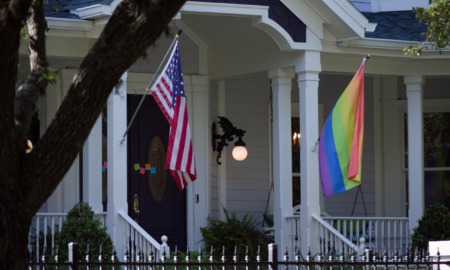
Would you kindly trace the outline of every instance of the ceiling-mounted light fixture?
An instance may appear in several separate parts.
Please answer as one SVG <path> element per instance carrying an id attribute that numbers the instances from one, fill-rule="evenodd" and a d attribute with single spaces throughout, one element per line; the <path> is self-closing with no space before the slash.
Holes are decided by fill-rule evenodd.
<path id="1" fill-rule="evenodd" d="M 218 116 L 219 120 L 218 123 L 223 131 L 223 135 L 218 135 L 216 131 L 216 125 L 213 121 L 212 128 L 212 145 L 213 151 L 217 150 L 218 154 L 217 158 L 217 162 L 220 166 L 221 162 L 219 160 L 224 147 L 228 145 L 228 143 L 234 140 L 235 135 L 238 139 L 234 144 L 235 146 L 232 152 L 233 158 L 239 161 L 244 160 L 247 156 L 248 152 L 245 146 L 246 144 L 242 141 L 242 137 L 243 137 L 246 131 L 241 129 L 236 128 L 228 119 L 224 117 Z"/>

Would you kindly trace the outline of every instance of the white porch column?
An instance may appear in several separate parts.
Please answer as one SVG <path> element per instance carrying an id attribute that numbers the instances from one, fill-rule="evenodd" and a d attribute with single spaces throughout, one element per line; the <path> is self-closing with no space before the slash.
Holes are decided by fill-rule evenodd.
<path id="1" fill-rule="evenodd" d="M 85 143 L 83 149 L 83 201 L 88 202 L 95 214 L 103 212 L 102 197 L 102 140 L 102 116 L 100 115 L 93 127 L 88 138 Z"/>
<path id="2" fill-rule="evenodd" d="M 188 113 L 192 140 L 195 157 L 197 174 L 197 179 L 191 184 L 186 187 L 187 191 L 187 220 L 188 224 L 187 229 L 187 236 L 188 246 L 193 247 L 203 240 L 200 228 L 207 226 L 207 218 L 210 211 L 210 197 L 209 192 L 210 188 L 209 177 L 209 163 L 210 143 L 204 143 L 211 141 L 210 137 L 209 108 L 209 80 L 207 76 L 184 76 L 188 105 Z"/>
<path id="3" fill-rule="evenodd" d="M 313 254 L 317 249 L 317 234 L 316 227 L 312 226 L 312 214 L 320 214 L 320 185 L 318 163 L 318 152 L 316 148 L 316 144 L 319 137 L 318 118 L 318 98 L 319 72 L 321 71 L 320 58 L 320 52 L 315 52 L 305 51 L 300 60 L 296 66 L 296 72 L 298 76 L 300 117 L 300 131 L 301 135 L 300 154 L 301 187 L 300 234 L 301 250 L 304 257 L 310 248 Z"/>
<path id="4" fill-rule="evenodd" d="M 398 126 L 403 120 L 403 116 L 399 111 L 400 102 L 398 98 L 397 90 L 398 86 L 397 78 L 392 76 L 381 76 L 374 79 L 374 119 L 375 123 L 374 128 L 374 136 L 375 142 L 374 146 L 375 152 L 375 194 L 376 212 L 377 216 L 407 216 L 406 201 L 406 194 L 399 194 L 400 190 L 405 190 L 405 173 L 401 168 L 405 167 L 403 159 L 404 154 L 398 150 L 403 148 L 404 140 L 399 134 L 402 128 Z"/>
<path id="5" fill-rule="evenodd" d="M 292 214 L 292 169 L 291 128 L 291 95 L 292 81 L 294 74 L 293 69 L 277 69 L 269 71 L 269 78 L 271 81 L 273 100 L 273 170 L 274 192 L 274 219 L 275 241 L 282 251 L 288 242 L 288 232 L 287 223 L 285 217 Z M 284 252 L 279 252 L 280 256 Z"/>
<path id="6" fill-rule="evenodd" d="M 127 200 L 127 139 L 121 144 L 120 142 L 127 127 L 127 75 L 126 71 L 121 78 L 122 82 L 112 92 L 109 97 L 107 104 L 107 117 L 108 115 L 107 128 L 108 166 L 107 175 L 108 173 L 108 193 L 107 216 L 107 228 L 115 246 L 118 258 L 123 258 L 125 239 L 123 239 L 123 230 L 119 221 L 118 210 L 128 211 Z"/>
<path id="7" fill-rule="evenodd" d="M 404 81 L 406 85 L 407 102 L 408 143 L 408 174 L 409 210 L 409 225 L 410 233 L 418 225 L 418 221 L 422 215 L 424 207 L 424 164 L 423 141 L 423 80 L 422 76 L 405 76 Z"/>

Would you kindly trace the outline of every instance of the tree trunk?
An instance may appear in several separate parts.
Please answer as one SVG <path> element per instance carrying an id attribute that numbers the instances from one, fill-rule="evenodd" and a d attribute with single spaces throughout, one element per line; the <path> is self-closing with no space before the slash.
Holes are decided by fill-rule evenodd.
<path id="1" fill-rule="evenodd" d="M 24 156 L 20 156 L 17 147 L 17 132 L 15 127 L 14 112 L 14 105 L 15 91 L 18 68 L 18 60 L 20 40 L 20 31 L 31 1 L 11 1 L 0 1 L 0 57 L 1 61 L 0 70 L 0 186 L 0 269 L 26 269 L 27 256 L 27 237 L 30 224 L 31 216 L 23 215 L 26 195 L 21 189 L 26 183 L 18 178 L 20 171 L 21 161 Z"/>
<path id="2" fill-rule="evenodd" d="M 31 223 L 31 219 L 26 217 L 20 209 L 16 209 L 11 207 L 7 213 L 2 213 L 2 219 L 8 222 L 4 225 L 3 221 L 0 227 L 3 236 L 0 239 L 0 245 L 6 247 L 6 253 L 0 257 L 0 269 L 21 270 L 27 269 L 27 265 L 29 260 L 28 243 L 28 234 Z"/>
<path id="3" fill-rule="evenodd" d="M 0 269 L 25 269 L 28 260 L 27 239 L 32 217 L 58 185 L 80 151 L 90 131 L 100 114 L 112 90 L 119 82 L 120 77 L 137 59 L 145 54 L 145 50 L 159 38 L 167 29 L 167 25 L 187 0 L 123 0 L 117 7 L 100 37 L 83 61 L 66 97 L 51 124 L 31 153 L 25 154 L 19 150 L 17 142 L 17 129 L 14 122 L 14 100 L 17 71 L 20 30 L 30 5 L 31 0 L 16 0 L 4 1 L 0 0 L 0 3 L 10 3 L 0 6 L 0 58 L 3 62 L 0 66 L 0 230 Z"/>

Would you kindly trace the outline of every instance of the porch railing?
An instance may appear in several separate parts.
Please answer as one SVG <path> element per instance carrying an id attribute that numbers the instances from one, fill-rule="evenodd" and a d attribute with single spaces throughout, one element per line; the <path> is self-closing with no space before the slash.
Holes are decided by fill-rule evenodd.
<path id="1" fill-rule="evenodd" d="M 354 252 L 359 252 L 359 248 L 356 243 L 354 243 L 348 239 L 337 230 L 334 228 L 327 222 L 317 215 L 313 215 L 313 219 L 314 219 L 316 223 L 318 235 L 318 247 L 321 252 L 324 253 L 328 252 L 327 247 L 332 247 L 339 250 L 344 249 L 345 253 L 350 254 Z M 299 247 L 301 239 L 300 234 L 300 215 L 296 214 L 291 216 L 287 216 L 286 218 L 288 229 L 288 244 L 287 242 L 288 251 L 291 252 L 295 250 L 295 247 Z"/>
<path id="2" fill-rule="evenodd" d="M 170 253 L 166 243 L 165 244 L 162 238 L 163 244 L 159 243 L 143 229 L 132 219 L 123 211 L 118 211 L 119 217 L 120 222 L 123 229 L 123 238 L 126 243 L 127 241 L 126 250 L 130 253 L 129 256 L 133 256 L 135 254 L 149 254 L 151 253 L 155 255 L 155 258 L 160 258 L 162 253 L 163 247 L 167 247 L 166 252 L 166 256 L 170 256 Z M 167 239 L 164 240 L 167 241 Z"/>
<path id="3" fill-rule="evenodd" d="M 356 243 L 362 237 L 364 237 L 366 247 L 377 250 L 382 247 L 391 250 L 397 250 L 402 251 L 407 249 L 410 242 L 408 219 L 407 217 L 322 217 L 325 221 L 337 231 L 348 238 L 351 242 Z"/>
<path id="4" fill-rule="evenodd" d="M 38 213 L 33 217 L 29 233 L 28 240 L 28 244 L 29 250 L 36 258 L 40 258 L 44 252 L 43 251 L 45 250 L 47 254 L 53 252 L 56 247 L 56 236 L 61 230 L 63 222 L 67 218 L 67 213 Z M 106 213 L 98 213 L 94 215 L 101 222 L 104 227 L 106 218 Z"/>
<path id="5" fill-rule="evenodd" d="M 67 217 L 67 213 L 37 213 L 32 220 L 32 224 L 29 231 L 28 242 L 29 251 L 32 256 L 39 259 L 43 254 L 49 255 L 55 252 L 56 246 L 56 239 L 57 235 L 61 230 L 63 223 Z M 120 225 L 123 230 L 123 235 L 124 243 L 116 244 L 118 246 L 122 245 L 129 253 L 129 257 L 142 251 L 143 254 L 149 254 L 152 252 L 155 256 L 157 258 L 161 257 L 161 251 L 163 247 L 167 247 L 166 250 L 169 257 L 169 250 L 166 243 L 160 244 L 144 230 L 123 211 L 118 211 Z M 106 223 L 106 213 L 96 213 L 95 215 L 104 227 Z"/>
<path id="6" fill-rule="evenodd" d="M 318 243 L 322 248 L 325 246 L 324 241 L 329 242 L 334 244 L 336 249 L 341 249 L 341 243 L 345 246 L 347 250 L 354 250 L 359 252 L 359 240 L 364 237 L 365 247 L 375 250 L 381 251 L 381 247 L 393 250 L 405 251 L 410 243 L 410 238 L 408 221 L 408 217 L 340 217 L 322 216 L 316 215 L 314 218 L 317 222 L 319 237 Z M 286 216 L 288 228 L 288 245 L 290 252 L 295 246 L 299 246 L 300 240 L 300 215 Z"/>
<path id="7" fill-rule="evenodd" d="M 327 222 L 320 215 L 313 214 L 312 218 L 315 223 L 313 226 L 317 226 L 318 238 L 318 244 L 319 252 L 322 254 L 330 253 L 333 250 L 350 254 L 357 253 L 362 254 L 363 250 L 360 250 L 356 243 L 354 243 L 347 238 Z"/>
<path id="8" fill-rule="evenodd" d="M 287 247 L 289 252 L 293 252 L 295 249 L 295 247 L 300 247 L 301 236 L 300 235 L 300 217 L 301 216 L 293 214 L 295 215 L 285 217 L 287 222 L 286 222 L 288 227 L 286 231 L 288 233 L 287 238 L 288 236 L 288 240 Z"/>

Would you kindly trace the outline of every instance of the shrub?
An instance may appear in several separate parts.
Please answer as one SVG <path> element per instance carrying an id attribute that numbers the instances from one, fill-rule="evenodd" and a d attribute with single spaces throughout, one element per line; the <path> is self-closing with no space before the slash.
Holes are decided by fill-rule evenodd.
<path id="1" fill-rule="evenodd" d="M 209 248 L 214 247 L 214 257 L 219 259 L 222 255 L 222 247 L 225 247 L 225 254 L 228 262 L 232 259 L 235 247 L 237 248 L 237 255 L 239 260 L 244 258 L 247 246 L 251 261 L 255 259 L 258 251 L 258 246 L 260 246 L 260 253 L 261 259 L 267 259 L 267 246 L 270 242 L 270 238 L 256 228 L 258 222 L 253 217 L 246 214 L 242 220 L 238 220 L 235 213 L 228 213 L 224 208 L 226 219 L 225 221 L 215 220 L 209 217 L 207 226 L 201 228 L 203 240 L 206 245 L 207 250 L 204 251 L 210 253 Z"/>
<path id="2" fill-rule="evenodd" d="M 419 250 L 426 250 L 428 247 L 428 241 L 445 240 L 450 240 L 450 213 L 447 207 L 441 204 L 433 204 L 424 210 L 423 216 L 419 219 L 417 227 L 413 229 L 412 240 L 412 250 L 418 249 Z"/>
<path id="3" fill-rule="evenodd" d="M 104 261 L 109 260 L 113 251 L 113 244 L 111 239 L 105 228 L 100 221 L 95 218 L 94 213 L 91 208 L 87 203 L 77 203 L 68 213 L 67 219 L 63 222 L 61 230 L 59 233 L 56 241 L 59 248 L 59 252 L 61 260 L 59 261 L 66 261 L 68 257 L 68 243 L 73 242 L 78 243 L 78 248 L 80 256 L 84 259 L 85 257 L 88 246 L 89 246 L 90 261 L 98 261 L 98 256 L 100 252 L 100 247 L 101 245 Z"/>

